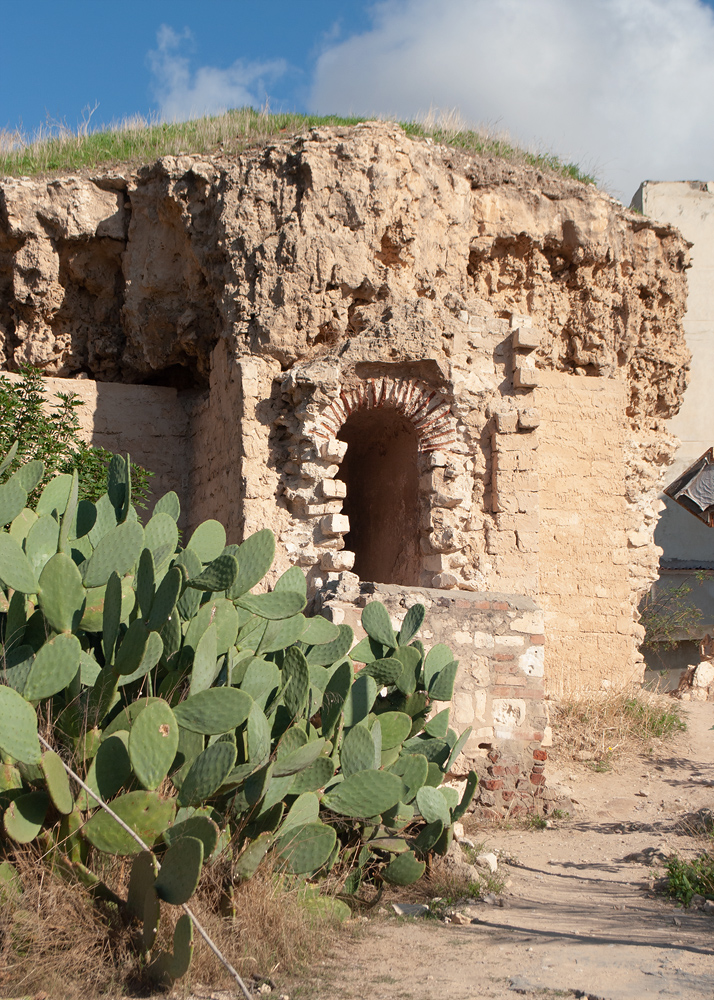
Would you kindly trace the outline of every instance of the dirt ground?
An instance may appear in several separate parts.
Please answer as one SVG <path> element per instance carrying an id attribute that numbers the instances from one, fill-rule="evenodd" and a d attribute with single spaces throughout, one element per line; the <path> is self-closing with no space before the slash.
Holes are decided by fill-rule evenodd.
<path id="1" fill-rule="evenodd" d="M 585 764 L 567 761 L 548 765 L 548 782 L 574 800 L 573 814 L 550 829 L 481 828 L 468 834 L 500 855 L 500 869 L 508 881 L 501 906 L 475 903 L 478 923 L 458 927 L 423 918 L 407 919 L 377 915 L 365 925 L 365 934 L 317 967 L 317 974 L 291 991 L 293 995 L 318 1000 L 503 1000 L 516 998 L 585 997 L 601 1000 L 640 1000 L 651 997 L 696 1000 L 714 997 L 714 916 L 679 907 L 651 891 L 652 883 L 663 870 L 660 854 L 697 855 L 704 845 L 691 820 L 700 808 L 714 808 L 714 704 L 692 702 L 683 706 L 689 727 L 658 753 L 617 762 L 611 771 L 597 774 Z M 626 857 L 650 849 L 655 865 Z"/>

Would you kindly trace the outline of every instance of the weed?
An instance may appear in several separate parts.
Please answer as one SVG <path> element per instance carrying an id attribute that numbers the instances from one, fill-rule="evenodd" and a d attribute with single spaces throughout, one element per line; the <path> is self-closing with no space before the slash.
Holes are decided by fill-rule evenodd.
<path id="1" fill-rule="evenodd" d="M 548 826 L 547 820 L 544 816 L 538 815 L 530 815 L 523 820 L 525 828 L 535 830 L 545 830 Z"/>
<path id="2" fill-rule="evenodd" d="M 557 808 L 552 810 L 550 814 L 550 818 L 556 820 L 568 820 L 570 817 L 570 813 L 566 811 Z"/>
<path id="3" fill-rule="evenodd" d="M 559 756 L 571 757 L 581 751 L 589 751 L 594 759 L 587 765 L 601 773 L 610 770 L 616 757 L 625 753 L 651 752 L 653 741 L 666 741 L 686 728 L 679 704 L 665 695 L 638 690 L 634 692 L 606 693 L 587 696 L 555 706 L 554 719 L 558 740 L 551 753 L 554 758 Z"/>
<path id="4" fill-rule="evenodd" d="M 63 124 L 47 126 L 31 139 L 18 132 L 0 131 L 0 175 L 31 175 L 92 169 L 101 165 L 146 163 L 167 155 L 215 153 L 232 155 L 279 140 L 288 139 L 313 127 L 353 126 L 370 119 L 358 117 L 314 116 L 291 113 L 273 114 L 251 108 L 233 109 L 222 115 L 170 123 L 136 117 L 90 132 L 88 120 L 75 131 Z M 595 180 L 581 171 L 576 165 L 564 162 L 551 153 L 532 153 L 519 149 L 508 137 L 485 130 L 467 128 L 453 112 L 400 123 L 406 134 L 447 144 L 463 151 L 525 164 L 547 172 L 592 184 Z"/>
<path id="5" fill-rule="evenodd" d="M 668 884 L 667 893 L 687 907 L 695 893 L 714 900 L 714 853 L 706 852 L 688 863 L 675 855 L 667 861 Z"/>

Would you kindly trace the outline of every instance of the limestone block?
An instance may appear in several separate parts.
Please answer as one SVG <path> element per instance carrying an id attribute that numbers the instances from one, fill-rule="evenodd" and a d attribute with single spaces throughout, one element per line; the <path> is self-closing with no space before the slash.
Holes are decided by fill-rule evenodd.
<path id="1" fill-rule="evenodd" d="M 512 631 L 522 633 L 537 634 L 541 634 L 545 631 L 544 614 L 540 609 L 532 612 L 523 613 L 519 618 L 511 620 L 510 627 Z"/>
<path id="2" fill-rule="evenodd" d="M 443 467 L 449 465 L 449 458 L 443 453 L 439 451 L 435 451 L 427 454 L 427 465 L 429 469 Z"/>
<path id="3" fill-rule="evenodd" d="M 696 688 L 707 688 L 714 683 L 714 662 L 706 660 L 699 663 L 694 672 L 692 684 Z"/>
<path id="4" fill-rule="evenodd" d="M 456 692 L 452 700 L 454 720 L 459 725 L 466 726 L 470 725 L 474 722 L 475 714 L 473 700 L 470 694 L 462 692 Z"/>
<path id="5" fill-rule="evenodd" d="M 492 703 L 492 718 L 495 725 L 499 725 L 511 729 L 522 726 L 526 718 L 526 704 L 524 699 L 494 699 Z"/>
<path id="6" fill-rule="evenodd" d="M 322 496 L 326 499 L 334 499 L 346 497 L 346 483 L 340 480 L 330 479 L 323 479 L 320 484 Z"/>
<path id="7" fill-rule="evenodd" d="M 425 570 L 435 573 L 440 573 L 448 569 L 450 564 L 448 559 L 444 554 L 426 555 L 423 560 L 423 566 Z"/>
<path id="8" fill-rule="evenodd" d="M 474 635 L 473 640 L 475 648 L 490 649 L 494 647 L 494 636 L 490 633 L 477 631 Z"/>
<path id="9" fill-rule="evenodd" d="M 346 515 L 340 514 L 330 514 L 322 518 L 320 522 L 320 527 L 323 533 L 328 537 L 346 534 L 349 530 L 349 519 Z"/>
<path id="10" fill-rule="evenodd" d="M 542 646 L 530 646 L 518 659 L 518 666 L 527 676 L 540 677 L 544 676 L 544 647 Z"/>
<path id="11" fill-rule="evenodd" d="M 443 572 L 433 577 L 432 586 L 437 589 L 452 589 L 458 586 L 460 580 L 453 573 Z"/>
<path id="12" fill-rule="evenodd" d="M 533 327 L 520 326 L 513 330 L 512 339 L 512 347 L 531 351 L 536 349 L 541 345 L 542 336 L 540 331 Z"/>
<path id="13" fill-rule="evenodd" d="M 522 314 L 512 313 L 510 317 L 509 324 L 512 331 L 520 328 L 527 328 L 532 327 L 533 324 L 532 317 Z"/>
<path id="14" fill-rule="evenodd" d="M 539 372 L 534 365 L 522 365 L 513 369 L 513 382 L 514 388 L 531 389 L 538 387 L 540 384 Z"/>
<path id="15" fill-rule="evenodd" d="M 346 453 L 348 444 L 333 437 L 327 441 L 323 442 L 320 447 L 320 453 L 322 458 L 329 461 L 341 463 Z"/>
<path id="16" fill-rule="evenodd" d="M 340 572 L 352 570 L 356 557 L 355 553 L 347 550 L 325 551 L 321 556 L 320 562 L 321 568 L 326 571 Z"/>
<path id="17" fill-rule="evenodd" d="M 505 411 L 496 413 L 495 417 L 496 421 L 496 426 L 499 433 L 506 434 L 515 433 L 518 428 L 518 424 L 519 416 L 517 411 Z"/>
<path id="18" fill-rule="evenodd" d="M 524 430 L 532 430 L 536 428 L 540 425 L 541 420 L 539 411 L 534 408 L 524 408 L 519 410 L 519 417 L 518 419 L 519 429 Z"/>

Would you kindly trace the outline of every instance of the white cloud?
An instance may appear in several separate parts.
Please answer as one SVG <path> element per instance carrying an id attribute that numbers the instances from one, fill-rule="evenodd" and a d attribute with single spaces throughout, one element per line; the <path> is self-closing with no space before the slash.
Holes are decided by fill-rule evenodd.
<path id="1" fill-rule="evenodd" d="M 183 120 L 207 114 L 218 114 L 229 109 L 248 105 L 257 106 L 263 104 L 266 95 L 264 81 L 275 79 L 285 72 L 287 65 L 282 59 L 265 62 L 246 62 L 239 59 L 226 69 L 208 66 L 200 67 L 192 74 L 188 58 L 182 54 L 182 47 L 192 38 L 188 29 L 179 34 L 167 25 L 162 25 L 157 34 L 157 49 L 149 53 L 149 63 L 153 78 L 153 87 L 161 118 L 168 121 Z"/>
<path id="2" fill-rule="evenodd" d="M 520 144 L 557 154 L 595 172 L 612 192 L 628 202 L 642 179 L 708 179 L 714 177 L 714 119 L 710 110 L 714 84 L 714 12 L 699 0 L 386 0 L 374 7 L 372 30 L 326 48 L 317 61 L 311 99 L 312 110 L 321 113 L 379 114 L 410 118 L 434 108 L 457 109 L 468 122 L 505 128 Z"/>

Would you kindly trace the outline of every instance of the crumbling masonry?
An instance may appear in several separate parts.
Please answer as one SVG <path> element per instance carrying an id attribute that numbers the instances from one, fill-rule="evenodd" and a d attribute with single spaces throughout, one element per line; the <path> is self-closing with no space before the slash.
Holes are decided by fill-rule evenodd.
<path id="1" fill-rule="evenodd" d="M 642 675 L 636 604 L 658 569 L 653 539 L 659 481 L 673 451 L 665 420 L 680 406 L 688 359 L 681 328 L 686 291 L 687 246 L 675 230 L 654 224 L 585 184 L 408 138 L 394 125 L 371 123 L 353 128 L 323 129 L 237 157 L 170 156 L 140 171 L 0 182 L 0 359 L 7 370 L 31 361 L 87 399 L 87 434 L 97 443 L 124 450 L 158 472 L 158 490 L 174 488 L 181 494 L 186 528 L 209 516 L 223 520 L 232 542 L 266 525 L 280 538 L 278 572 L 295 563 L 304 569 L 321 613 L 359 627 L 359 609 L 372 594 L 383 600 L 397 621 L 416 600 L 428 606 L 426 642 L 448 641 L 462 662 L 453 713 L 457 728 L 473 727 L 462 765 L 475 761 L 483 773 L 481 807 L 499 813 L 524 806 L 542 787 L 548 728 L 546 694 L 624 686 Z"/>

